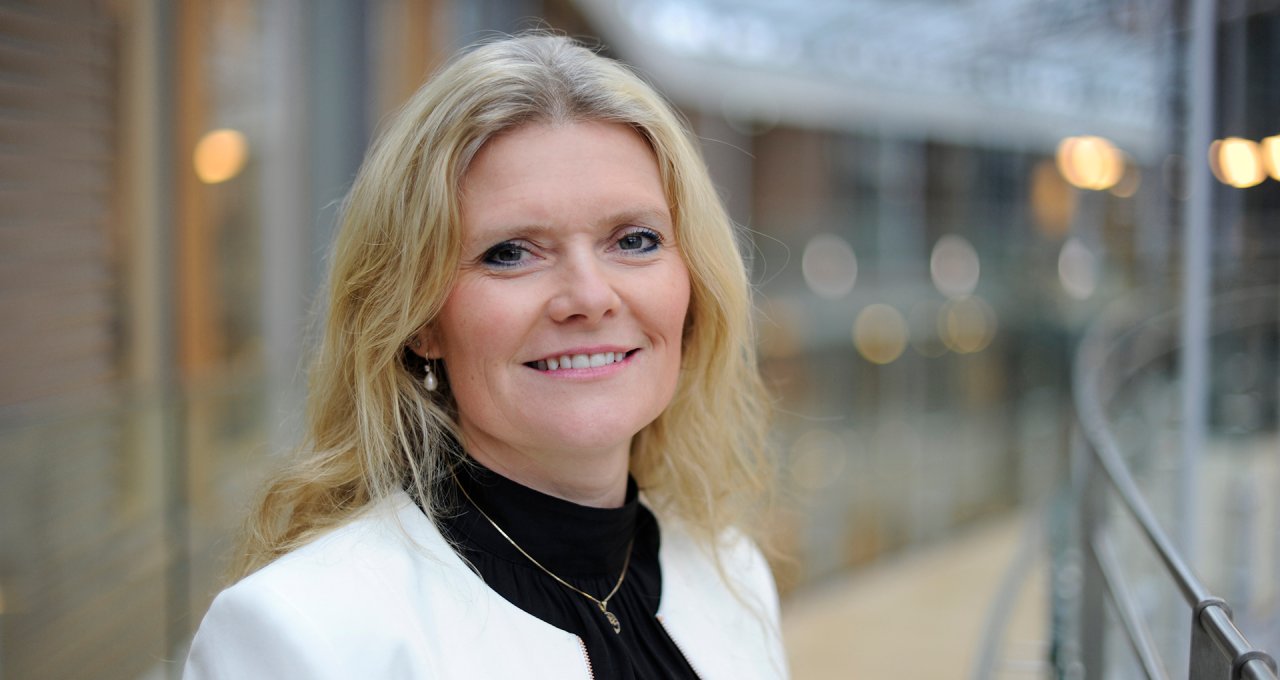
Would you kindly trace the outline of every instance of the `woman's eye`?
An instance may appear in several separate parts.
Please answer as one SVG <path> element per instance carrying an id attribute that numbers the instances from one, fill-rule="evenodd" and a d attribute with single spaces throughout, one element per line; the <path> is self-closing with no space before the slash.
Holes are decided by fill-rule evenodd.
<path id="1" fill-rule="evenodd" d="M 492 248 L 484 254 L 483 261 L 486 263 L 501 266 L 509 266 L 518 264 L 523 260 L 527 250 L 523 247 L 515 243 L 502 243 Z"/>
<path id="2" fill-rule="evenodd" d="M 660 237 L 655 233 L 648 231 L 638 231 L 626 234 L 621 237 L 618 242 L 618 248 L 623 251 L 646 252 L 656 249 L 660 242 Z"/>

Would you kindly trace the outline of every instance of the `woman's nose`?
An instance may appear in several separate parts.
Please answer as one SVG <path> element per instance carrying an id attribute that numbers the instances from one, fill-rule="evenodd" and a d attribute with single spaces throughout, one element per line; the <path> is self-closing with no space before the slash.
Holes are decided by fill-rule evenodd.
<path id="1" fill-rule="evenodd" d="M 562 270 L 558 278 L 556 294 L 549 304 L 549 311 L 553 320 L 559 322 L 582 321 L 588 323 L 595 323 L 613 314 L 622 302 L 606 265 L 593 255 L 577 255 L 566 259 L 562 264 Z"/>

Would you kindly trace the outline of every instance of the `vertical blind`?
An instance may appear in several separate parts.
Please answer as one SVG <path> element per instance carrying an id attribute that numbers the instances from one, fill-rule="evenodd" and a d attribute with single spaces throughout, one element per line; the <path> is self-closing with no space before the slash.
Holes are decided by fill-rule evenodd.
<path id="1" fill-rule="evenodd" d="M 117 272 L 119 237 L 128 227 L 117 222 L 117 27 L 105 3 L 85 0 L 4 2 L 0 9 L 0 678 L 137 678 L 164 655 L 163 574 L 164 555 L 159 513 L 140 500 L 137 480 L 128 479 L 126 458 L 133 453 L 125 443 L 129 427 L 110 395 L 117 384 L 122 317 Z"/>

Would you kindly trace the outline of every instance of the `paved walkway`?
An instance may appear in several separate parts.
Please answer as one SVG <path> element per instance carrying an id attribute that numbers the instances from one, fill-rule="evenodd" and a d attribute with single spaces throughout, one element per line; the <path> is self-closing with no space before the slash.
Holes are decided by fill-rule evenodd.
<path id="1" fill-rule="evenodd" d="M 967 528 L 937 544 L 865 567 L 841 578 L 791 595 L 783 607 L 783 630 L 795 680 L 846 679 L 970 679 L 988 613 L 1024 533 L 1024 515 L 1016 514 Z M 1044 660 L 1048 636 L 1047 571 L 1044 560 L 1038 557 L 1029 577 L 1021 588 L 1004 638 L 996 678 L 1050 678 Z"/>

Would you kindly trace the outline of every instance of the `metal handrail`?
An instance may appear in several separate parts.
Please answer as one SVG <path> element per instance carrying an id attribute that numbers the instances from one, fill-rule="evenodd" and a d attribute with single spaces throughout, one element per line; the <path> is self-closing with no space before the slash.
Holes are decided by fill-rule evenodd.
<path id="1" fill-rule="evenodd" d="M 1150 638 L 1127 597 L 1115 594 L 1128 592 L 1108 550 L 1098 550 L 1104 531 L 1104 486 L 1110 486 L 1146 538 L 1192 611 L 1189 674 L 1191 680 L 1218 678 L 1277 679 L 1275 661 L 1267 652 L 1253 647 L 1233 623 L 1226 603 L 1209 592 L 1163 529 L 1131 475 L 1104 412 L 1119 387 L 1155 359 L 1175 349 L 1179 316 L 1177 311 L 1166 312 L 1138 325 L 1130 325 L 1132 301 L 1114 306 L 1089 328 L 1078 349 L 1073 368 L 1073 387 L 1080 435 L 1075 462 L 1085 580 L 1081 600 L 1080 653 L 1087 679 L 1100 677 L 1103 669 L 1101 630 L 1104 598 L 1111 597 L 1126 635 L 1148 677 L 1162 678 L 1163 664 L 1155 657 Z M 1214 306 L 1214 333 L 1241 329 L 1276 317 L 1277 307 L 1275 291 L 1269 288 L 1241 292 L 1220 298 Z M 1151 342 L 1153 336 L 1167 336 L 1167 341 Z"/>
<path id="2" fill-rule="evenodd" d="M 1148 632 L 1142 624 L 1138 606 L 1131 592 L 1124 582 L 1119 561 L 1112 543 L 1105 533 L 1100 533 L 1092 543 L 1093 553 L 1098 558 L 1098 564 L 1108 595 L 1114 604 L 1119 618 L 1127 631 L 1131 647 L 1148 678 L 1168 679 L 1169 674 L 1164 664 L 1157 654 L 1155 645 Z"/>
<path id="3" fill-rule="evenodd" d="M 985 617 L 977 653 L 969 675 L 974 680 L 987 680 L 995 675 L 1000 662 L 1001 643 L 1018 598 L 1018 594 L 1024 583 L 1030 576 L 1036 561 L 1044 546 L 1045 542 L 1041 534 L 1043 517 L 1047 512 L 1043 509 L 1037 509 L 1028 516 L 1014 556 L 1003 575 Z"/>

